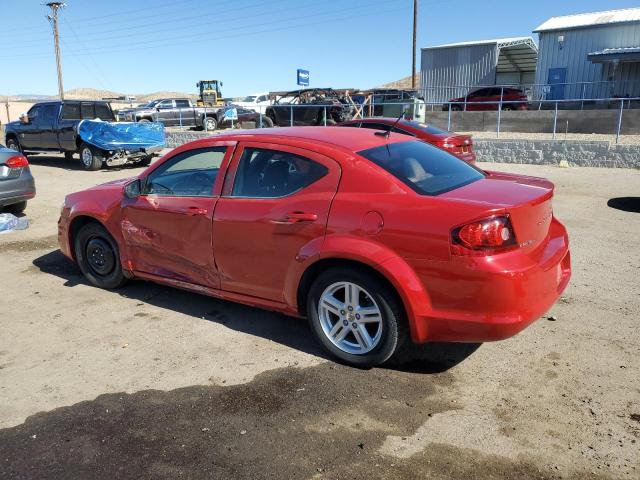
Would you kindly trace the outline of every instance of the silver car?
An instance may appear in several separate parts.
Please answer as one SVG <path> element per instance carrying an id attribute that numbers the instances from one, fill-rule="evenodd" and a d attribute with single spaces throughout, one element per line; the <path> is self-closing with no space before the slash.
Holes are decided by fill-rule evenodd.
<path id="1" fill-rule="evenodd" d="M 16 150 L 9 149 L 0 144 L 0 209 L 6 209 L 14 213 L 21 213 L 26 209 L 27 201 L 35 196 L 35 182 L 30 170 L 26 157 Z"/>

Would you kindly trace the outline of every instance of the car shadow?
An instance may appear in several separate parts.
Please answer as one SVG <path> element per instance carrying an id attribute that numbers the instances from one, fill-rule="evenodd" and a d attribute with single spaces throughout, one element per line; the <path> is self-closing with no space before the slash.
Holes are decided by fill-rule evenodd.
<path id="1" fill-rule="evenodd" d="M 640 197 L 618 197 L 616 198 L 612 198 L 608 200 L 607 205 L 608 206 L 615 209 L 627 212 L 640 213 Z"/>
<path id="2" fill-rule="evenodd" d="M 267 339 L 321 358 L 332 360 L 313 339 L 306 321 L 282 314 L 210 297 L 150 282 L 136 280 L 113 292 L 115 294 L 203 320 L 218 323 L 239 332 Z M 441 373 L 460 363 L 475 351 L 480 345 L 458 344 L 440 344 L 416 345 L 411 344 L 407 346 L 397 358 L 382 368 L 415 373 Z M 43 273 L 54 275 L 65 280 L 64 286 L 70 287 L 89 284 L 76 266 L 63 255 L 60 250 L 54 250 L 33 260 L 33 264 Z"/>
<path id="3" fill-rule="evenodd" d="M 66 160 L 63 155 L 45 154 L 27 154 L 28 160 L 31 165 L 57 168 L 69 171 L 79 171 L 84 170 L 77 153 L 72 160 Z M 124 170 L 123 171 L 141 170 L 147 167 L 143 167 L 133 164 L 128 164 L 119 166 L 105 167 L 95 172 L 88 172 L 91 173 L 101 173 Z"/>

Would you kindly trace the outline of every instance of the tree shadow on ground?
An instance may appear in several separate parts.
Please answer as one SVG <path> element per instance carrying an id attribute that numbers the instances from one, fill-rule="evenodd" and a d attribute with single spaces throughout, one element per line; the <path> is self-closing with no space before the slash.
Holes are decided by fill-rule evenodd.
<path id="1" fill-rule="evenodd" d="M 168 310 L 209 321 L 219 323 L 239 332 L 267 339 L 297 350 L 326 359 L 330 358 L 313 338 L 305 320 L 276 313 L 149 282 L 136 280 L 128 283 L 113 293 Z M 480 344 L 437 344 L 415 345 L 406 345 L 403 353 L 382 368 L 417 373 L 441 373 L 455 366 L 467 358 L 478 348 Z M 64 286 L 90 285 L 74 264 L 67 259 L 58 249 L 34 259 L 33 263 L 41 272 L 54 275 L 65 280 Z"/>

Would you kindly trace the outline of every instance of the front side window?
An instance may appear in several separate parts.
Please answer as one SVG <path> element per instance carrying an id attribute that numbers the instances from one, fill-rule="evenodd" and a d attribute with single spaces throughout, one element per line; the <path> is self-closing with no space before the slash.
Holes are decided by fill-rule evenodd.
<path id="1" fill-rule="evenodd" d="M 46 125 L 52 125 L 57 115 L 58 111 L 58 105 L 52 104 L 44 106 L 43 111 L 41 116 L 42 118 L 42 123 Z"/>
<path id="2" fill-rule="evenodd" d="M 282 151 L 257 148 L 245 148 L 239 162 L 232 193 L 236 197 L 274 198 L 287 196 L 310 185 L 327 174 L 328 169 L 324 166 L 305 157 Z"/>
<path id="3" fill-rule="evenodd" d="M 166 100 L 159 103 L 158 108 L 163 109 L 169 109 L 173 108 L 173 101 L 171 100 Z"/>
<path id="4" fill-rule="evenodd" d="M 386 170 L 418 193 L 424 195 L 436 195 L 455 189 L 484 178 L 484 174 L 480 171 L 454 156 L 440 149 L 421 141 L 408 141 L 388 144 L 358 152 L 362 156 Z"/>
<path id="5" fill-rule="evenodd" d="M 213 197 L 213 187 L 228 147 L 210 147 L 182 152 L 166 162 L 150 174 L 146 181 L 143 193 L 146 195 L 153 194 L 160 196 L 195 197 Z"/>
<path id="6" fill-rule="evenodd" d="M 35 106 L 30 109 L 27 114 L 30 123 L 36 123 L 39 121 L 43 107 L 39 106 Z"/>

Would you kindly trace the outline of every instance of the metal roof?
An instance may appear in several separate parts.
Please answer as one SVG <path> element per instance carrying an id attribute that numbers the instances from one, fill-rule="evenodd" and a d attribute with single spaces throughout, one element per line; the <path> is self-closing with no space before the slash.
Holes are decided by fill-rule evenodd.
<path id="1" fill-rule="evenodd" d="M 552 17 L 536 28 L 533 32 L 542 32 L 558 30 L 563 30 L 619 23 L 640 22 L 640 8 L 630 8 L 624 9 L 587 13 L 556 17 Z"/>
<path id="2" fill-rule="evenodd" d="M 600 63 L 612 61 L 629 62 L 640 62 L 640 47 L 623 47 L 619 48 L 608 48 L 587 54 L 589 60 L 593 63 Z"/>
<path id="3" fill-rule="evenodd" d="M 533 44 L 533 46 L 537 51 L 537 47 L 532 37 L 520 37 L 504 38 L 474 41 L 461 42 L 429 47 L 424 47 L 420 50 L 438 49 L 443 48 L 467 46 L 490 44 L 497 44 L 499 48 L 505 46 L 510 46 L 516 44 Z"/>

